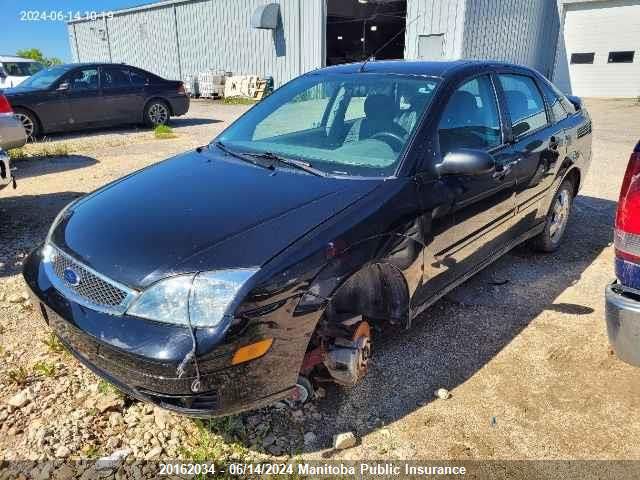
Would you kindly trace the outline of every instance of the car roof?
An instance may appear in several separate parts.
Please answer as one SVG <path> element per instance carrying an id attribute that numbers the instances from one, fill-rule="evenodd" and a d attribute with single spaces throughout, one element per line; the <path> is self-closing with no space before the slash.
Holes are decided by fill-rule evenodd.
<path id="1" fill-rule="evenodd" d="M 16 62 L 21 63 L 19 62 L 32 63 L 40 63 L 36 60 L 16 56 L 8 55 L 0 55 L 0 62 Z"/>
<path id="2" fill-rule="evenodd" d="M 344 74 L 367 73 L 377 73 L 403 75 L 415 75 L 439 77 L 444 77 L 454 73 L 458 73 L 466 69 L 476 69 L 483 66 L 489 68 L 505 67 L 514 68 L 530 71 L 528 67 L 507 63 L 494 61 L 472 60 L 434 61 L 404 60 L 385 60 L 383 61 L 372 61 L 338 65 L 328 67 L 314 71 L 313 73 L 339 73 Z"/>

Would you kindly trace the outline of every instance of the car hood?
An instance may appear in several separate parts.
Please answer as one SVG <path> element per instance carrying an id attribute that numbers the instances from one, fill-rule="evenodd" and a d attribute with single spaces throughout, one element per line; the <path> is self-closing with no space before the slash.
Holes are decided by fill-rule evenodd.
<path id="1" fill-rule="evenodd" d="M 201 152 L 189 152 L 147 168 L 104 187 L 76 203 L 58 223 L 50 237 L 55 245 L 98 272 L 133 288 L 143 288 L 160 279 L 174 274 L 232 268 L 261 266 L 310 230 L 370 192 L 383 182 L 379 180 L 362 180 L 319 177 L 287 168 L 280 168 L 274 172 L 225 155 L 216 150 L 205 149 Z"/>
<path id="2" fill-rule="evenodd" d="M 3 94 L 8 98 L 31 94 L 36 93 L 44 92 L 48 89 L 36 88 L 25 87 L 18 85 L 11 88 L 6 88 L 2 90 Z"/>

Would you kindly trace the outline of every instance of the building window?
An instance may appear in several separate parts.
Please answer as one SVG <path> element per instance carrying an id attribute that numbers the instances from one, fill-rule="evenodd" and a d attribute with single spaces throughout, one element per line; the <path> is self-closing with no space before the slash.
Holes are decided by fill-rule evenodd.
<path id="1" fill-rule="evenodd" d="M 572 53 L 570 63 L 573 64 L 593 64 L 594 62 L 595 53 L 591 52 L 592 53 Z"/>
<path id="2" fill-rule="evenodd" d="M 617 51 L 613 52 L 609 52 L 608 63 L 633 63 L 634 57 L 634 51 Z"/>

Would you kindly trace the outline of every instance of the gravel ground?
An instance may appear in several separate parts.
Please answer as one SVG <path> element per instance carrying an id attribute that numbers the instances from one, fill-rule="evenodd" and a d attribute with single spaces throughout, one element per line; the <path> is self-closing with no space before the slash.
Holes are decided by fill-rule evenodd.
<path id="1" fill-rule="evenodd" d="M 195 101 L 188 116 L 174 121 L 175 140 L 156 140 L 148 130 L 120 129 L 51 137 L 48 142 L 70 144 L 75 152 L 67 157 L 26 160 L 17 164 L 18 189 L 0 192 L 0 459 L 93 458 L 123 450 L 129 459 L 168 457 L 253 459 L 301 454 L 307 458 L 396 459 L 640 459 L 640 444 L 631 440 L 640 437 L 640 371 L 622 363 L 609 351 L 604 322 L 604 287 L 612 276 L 611 228 L 621 180 L 632 147 L 640 137 L 640 104 L 630 100 L 591 100 L 587 102 L 594 124 L 594 157 L 590 176 L 577 200 L 564 246 L 554 255 L 538 255 L 521 246 L 439 302 L 408 330 L 376 341 L 375 364 L 364 382 L 349 391 L 330 387 L 303 410 L 269 408 L 239 416 L 202 423 L 179 417 L 124 398 L 62 351 L 26 298 L 19 273 L 24 256 L 44 238 L 49 224 L 62 206 L 72 199 L 125 174 L 208 141 L 247 107 Z M 335 433 L 354 431 L 358 441 L 355 447 L 339 451 L 330 449 Z M 444 401 L 433 396 L 438 388 L 447 388 L 452 396 Z"/>

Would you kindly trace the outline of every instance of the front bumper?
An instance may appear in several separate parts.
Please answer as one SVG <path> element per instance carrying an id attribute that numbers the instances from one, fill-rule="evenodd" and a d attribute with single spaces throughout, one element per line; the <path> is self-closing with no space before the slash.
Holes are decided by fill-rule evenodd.
<path id="1" fill-rule="evenodd" d="M 32 295 L 34 304 L 58 337 L 80 362 L 130 396 L 185 415 L 204 417 L 228 415 L 265 406 L 289 396 L 296 382 L 308 338 L 296 328 L 286 327 L 292 305 L 285 302 L 281 308 L 270 309 L 262 316 L 248 320 L 247 326 L 212 345 L 207 329 L 196 330 L 201 388 L 198 393 L 193 393 L 191 387 L 196 377 L 193 366 L 189 365 L 183 377 L 179 378 L 175 372 L 191 347 L 190 332 L 184 327 L 166 325 L 126 316 L 116 316 L 94 311 L 75 303 L 64 297 L 52 286 L 44 270 L 39 249 L 26 259 L 23 275 Z M 246 363 L 233 366 L 230 361 L 236 348 L 266 337 L 274 338 L 272 348 L 264 356 Z"/>
<path id="2" fill-rule="evenodd" d="M 640 291 L 637 296 L 635 291 L 623 288 L 617 281 L 606 287 L 606 315 L 607 331 L 610 343 L 617 356 L 625 362 L 635 366 L 640 366 Z"/>

